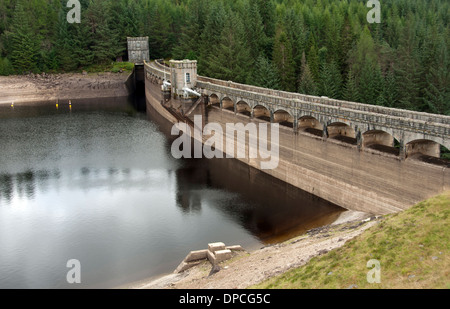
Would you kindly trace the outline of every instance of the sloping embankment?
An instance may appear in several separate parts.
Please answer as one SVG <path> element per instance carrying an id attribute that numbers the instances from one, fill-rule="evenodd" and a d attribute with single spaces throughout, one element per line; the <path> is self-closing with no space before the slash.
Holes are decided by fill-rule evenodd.
<path id="1" fill-rule="evenodd" d="M 85 74 L 70 73 L 68 74 L 57 74 L 53 75 L 43 74 L 32 74 L 21 76 L 12 76 L 6 77 L 0 76 L 0 104 L 11 104 L 55 101 L 57 100 L 64 101 L 80 99 L 90 99 L 101 98 L 122 97 L 130 95 L 130 78 L 132 75 L 124 73 L 107 73 Z"/>
<path id="2" fill-rule="evenodd" d="M 415 206 L 403 212 L 389 216 L 376 225 L 342 247 L 323 256 L 313 259 L 306 265 L 292 270 L 282 275 L 273 278 L 257 286 L 259 288 L 291 289 L 306 288 L 344 288 L 425 289 L 433 289 L 450 288 L 450 190 L 440 195 L 419 203 Z M 368 260 L 378 260 L 380 267 L 380 283 L 368 283 L 368 274 L 373 267 L 367 267 Z"/>

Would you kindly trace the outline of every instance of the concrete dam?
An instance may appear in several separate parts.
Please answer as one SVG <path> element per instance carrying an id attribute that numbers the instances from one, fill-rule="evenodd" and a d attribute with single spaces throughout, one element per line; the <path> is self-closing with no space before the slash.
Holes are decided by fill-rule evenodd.
<path id="1" fill-rule="evenodd" d="M 232 157 L 285 182 L 344 208 L 376 214 L 396 213 L 410 207 L 418 202 L 450 189 L 450 162 L 440 158 L 441 145 L 450 149 L 450 117 L 336 100 L 268 89 L 214 79 L 197 75 L 197 61 L 179 61 L 171 61 L 169 66 L 159 62 L 143 62 L 147 111 L 160 122 L 172 126 L 179 123 L 208 134 L 192 137 L 206 146 L 215 134 L 214 141 L 236 139 L 236 132 L 227 132 L 226 127 L 230 124 L 240 124 L 245 128 L 244 143 L 236 143 L 231 148 L 227 142 L 217 142 L 209 147 L 217 153 L 222 151 L 224 159 Z M 268 134 L 266 149 L 278 148 L 277 168 L 265 169 L 261 165 L 268 160 L 263 153 L 253 156 L 259 146 L 255 144 L 263 124 L 279 124 L 277 140 Z M 255 132 L 248 128 L 261 128 Z M 218 124 L 223 130 L 216 129 Z"/>

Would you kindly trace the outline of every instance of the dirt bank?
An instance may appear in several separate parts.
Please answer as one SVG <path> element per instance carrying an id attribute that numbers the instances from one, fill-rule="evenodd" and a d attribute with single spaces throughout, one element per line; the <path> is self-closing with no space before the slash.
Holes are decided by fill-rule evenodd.
<path id="1" fill-rule="evenodd" d="M 63 101 L 68 100 L 98 98 L 129 96 L 129 92 L 126 83 L 130 75 L 129 73 L 106 73 L 84 74 L 79 73 L 57 74 L 44 74 L 32 74 L 21 76 L 0 76 L 0 104 L 15 104 L 59 100 Z"/>
<path id="2" fill-rule="evenodd" d="M 212 266 L 208 261 L 180 274 L 169 274 L 153 280 L 139 282 L 121 288 L 150 289 L 160 289 L 164 288 L 175 289 L 244 289 L 293 268 L 306 264 L 312 258 L 342 246 L 349 240 L 357 236 L 375 224 L 379 221 L 367 214 L 359 212 L 347 211 L 342 214 L 333 224 L 311 230 L 307 234 L 283 243 L 262 248 L 253 252 L 237 253 L 233 259 L 221 264 L 219 272 L 211 275 Z"/>

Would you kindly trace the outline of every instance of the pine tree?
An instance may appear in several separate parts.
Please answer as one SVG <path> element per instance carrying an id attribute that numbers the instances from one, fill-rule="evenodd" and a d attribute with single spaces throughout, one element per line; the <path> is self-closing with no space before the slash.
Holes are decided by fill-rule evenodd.
<path id="1" fill-rule="evenodd" d="M 448 56 L 447 49 L 443 41 L 440 46 L 436 63 L 430 70 L 426 77 L 427 85 L 425 89 L 424 102 L 425 106 L 424 111 L 435 113 L 450 115 L 450 62 Z"/>
<path id="2" fill-rule="evenodd" d="M 81 15 L 81 24 L 74 24 L 69 26 L 70 31 L 71 35 L 70 45 L 72 49 L 73 58 L 76 63 L 76 68 L 88 66 L 93 64 L 94 58 L 94 53 L 91 47 L 93 43 L 93 34 L 87 22 L 84 22 L 84 15 Z"/>
<path id="3" fill-rule="evenodd" d="M 343 99 L 347 101 L 356 102 L 361 102 L 361 101 L 358 89 L 358 85 L 356 79 L 352 70 L 350 68 L 350 71 L 348 72 L 346 84 L 344 90 Z"/>
<path id="4" fill-rule="evenodd" d="M 414 32 L 414 28 L 410 21 L 404 27 L 400 39 L 400 45 L 397 51 L 397 60 L 394 65 L 396 79 L 396 83 L 398 87 L 399 99 L 396 107 L 413 110 L 418 110 L 422 100 L 420 88 L 420 83 L 423 67 L 422 69 L 419 61 L 418 44 Z"/>
<path id="5" fill-rule="evenodd" d="M 250 0 L 250 2 L 256 4 L 261 17 L 265 35 L 264 50 L 265 55 L 270 59 L 272 59 L 273 46 L 274 42 L 274 38 L 276 30 L 276 9 L 275 5 L 272 0 Z"/>
<path id="6" fill-rule="evenodd" d="M 255 64 L 255 69 L 253 72 L 253 77 L 251 81 L 251 84 L 261 87 L 273 89 L 279 89 L 279 85 L 280 83 L 276 69 L 272 63 L 264 56 L 260 55 L 257 60 Z"/>
<path id="7" fill-rule="evenodd" d="M 320 75 L 320 89 L 319 91 L 320 95 L 325 96 L 336 99 L 341 99 L 342 83 L 342 77 L 340 73 L 339 69 L 336 63 L 333 60 L 332 62 L 323 64 Z"/>
<path id="8" fill-rule="evenodd" d="M 264 28 L 257 4 L 250 3 L 243 7 L 244 13 L 242 19 L 243 21 L 245 37 L 245 44 L 249 49 L 251 61 L 256 62 L 261 53 L 264 49 L 264 45 L 266 41 L 266 35 L 264 32 Z"/>
<path id="9" fill-rule="evenodd" d="M 221 40 L 225 22 L 228 17 L 224 8 L 222 2 L 214 2 L 211 6 L 206 18 L 205 26 L 201 34 L 199 42 L 196 43 L 203 47 L 200 50 L 199 56 L 198 69 L 199 73 L 208 76 L 215 77 L 215 72 L 211 67 L 210 58 L 216 55 L 211 55 L 211 49 L 216 48 L 221 44 L 224 44 Z"/>
<path id="10" fill-rule="evenodd" d="M 307 62 L 313 78 L 317 85 L 320 81 L 319 77 L 320 73 L 320 65 L 319 54 L 317 48 L 315 44 L 315 40 L 313 39 L 311 46 L 308 53 L 307 54 Z"/>
<path id="11" fill-rule="evenodd" d="M 308 64 L 306 61 L 306 57 L 304 52 L 303 54 L 302 59 L 301 71 L 301 75 L 299 81 L 299 85 L 298 92 L 303 94 L 310 95 L 318 95 L 318 90 L 312 74 Z"/>
<path id="12" fill-rule="evenodd" d="M 37 38 L 31 26 L 30 15 L 29 13 L 25 11 L 25 1 L 19 0 L 16 5 L 11 29 L 14 31 L 10 34 L 11 44 L 11 50 L 10 55 L 14 68 L 20 73 L 27 71 L 37 71 L 37 63 L 39 52 L 39 47 L 40 43 Z"/>
<path id="13" fill-rule="evenodd" d="M 241 83 L 246 83 L 248 80 L 250 72 L 250 68 L 253 64 L 250 56 L 250 52 L 245 43 L 245 36 L 243 24 L 239 17 L 230 14 L 226 20 L 223 30 L 221 34 L 219 43 L 212 48 L 208 58 L 209 69 L 214 73 L 214 77 L 225 80 L 230 80 Z"/>
<path id="14" fill-rule="evenodd" d="M 90 47 L 93 54 L 93 59 L 96 64 L 108 63 L 115 60 L 116 56 L 120 55 L 124 49 L 118 42 L 120 42 L 116 32 L 115 34 L 109 27 L 109 17 L 110 19 L 108 4 L 108 2 L 98 1 L 92 3 L 84 14 L 86 17 L 85 21 L 90 30 L 92 41 Z"/>
<path id="15" fill-rule="evenodd" d="M 4 58 L 4 59 L 0 57 L 0 76 L 6 76 L 10 75 L 14 73 L 14 69 L 10 61 L 6 58 Z"/>
<path id="16" fill-rule="evenodd" d="M 173 55 L 175 59 L 182 59 L 199 60 L 200 54 L 200 50 L 203 46 L 201 43 L 201 36 L 205 27 L 205 20 L 204 16 L 207 16 L 209 9 L 207 0 L 198 0 L 192 2 L 190 6 L 187 7 L 186 19 L 181 31 L 180 37 L 177 45 L 174 46 L 173 51 Z"/>
<path id="17" fill-rule="evenodd" d="M 295 79 L 295 63 L 293 59 L 292 52 L 292 48 L 287 36 L 285 32 L 280 29 L 275 38 L 274 50 L 273 55 L 274 59 L 274 63 L 278 71 L 280 78 L 280 85 L 283 91 L 295 91 L 296 80 Z"/>
<path id="18" fill-rule="evenodd" d="M 384 78 L 384 86 L 382 89 L 382 94 L 381 101 L 379 101 L 379 105 L 390 107 L 393 107 L 397 105 L 397 88 L 396 81 L 394 73 L 393 73 L 391 69 L 386 75 Z"/>
<path id="19" fill-rule="evenodd" d="M 283 23 L 285 29 L 292 46 L 292 53 L 295 64 L 296 72 L 296 76 L 299 76 L 301 74 L 302 56 L 305 50 L 306 38 L 306 32 L 304 24 L 301 15 L 297 14 L 293 9 L 288 9 L 283 17 L 284 22 Z"/>

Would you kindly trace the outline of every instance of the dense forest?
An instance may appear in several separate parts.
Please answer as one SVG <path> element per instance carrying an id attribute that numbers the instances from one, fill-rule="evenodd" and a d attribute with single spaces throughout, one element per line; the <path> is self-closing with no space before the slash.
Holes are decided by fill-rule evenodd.
<path id="1" fill-rule="evenodd" d="M 450 0 L 381 0 L 381 24 L 369 24 L 366 17 L 369 10 L 366 0 L 92 0 L 81 0 L 81 24 L 69 24 L 66 19 L 68 9 L 66 0 L 0 0 L 0 75 L 21 74 L 28 72 L 68 72 L 114 61 L 119 57 L 126 59 L 126 36 L 149 36 L 151 58 L 198 59 L 199 74 L 222 79 L 277 89 L 393 107 L 450 115 L 450 61 L 448 52 L 450 47 Z"/>

